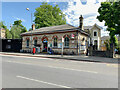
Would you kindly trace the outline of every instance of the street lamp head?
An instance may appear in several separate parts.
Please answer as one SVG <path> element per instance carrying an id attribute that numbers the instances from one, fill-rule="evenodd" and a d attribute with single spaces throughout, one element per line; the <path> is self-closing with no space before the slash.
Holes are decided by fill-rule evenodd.
<path id="1" fill-rule="evenodd" d="M 29 11 L 29 8 L 27 8 L 25 9 Z"/>

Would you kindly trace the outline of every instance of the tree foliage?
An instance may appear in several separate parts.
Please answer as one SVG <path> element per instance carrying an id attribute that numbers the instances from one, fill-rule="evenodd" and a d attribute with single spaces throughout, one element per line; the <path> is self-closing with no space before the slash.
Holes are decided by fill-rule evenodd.
<path id="1" fill-rule="evenodd" d="M 11 30 L 10 31 L 12 35 L 12 39 L 20 39 L 21 38 L 20 33 L 21 35 L 21 27 L 19 26 L 14 26 L 16 25 L 12 26 Z"/>
<path id="2" fill-rule="evenodd" d="M 36 8 L 36 10 L 34 14 L 35 18 L 35 20 L 34 21 L 37 29 L 43 27 L 52 26 L 65 24 L 66 23 L 65 14 L 63 14 L 63 13 L 58 6 L 59 5 L 57 5 L 53 7 L 53 6 L 46 3 L 41 3 L 43 4 L 39 6 L 41 7 Z"/>
<path id="3" fill-rule="evenodd" d="M 27 31 L 26 27 L 24 27 L 21 23 L 23 22 L 20 20 L 16 20 L 18 21 L 14 21 L 14 22 L 13 26 L 12 26 L 10 31 L 12 35 L 12 39 L 20 39 L 21 38 L 20 34 L 26 32 Z"/>
<path id="4" fill-rule="evenodd" d="M 100 15 L 98 16 L 97 17 L 100 22 L 105 21 L 105 26 L 109 27 L 107 29 L 109 32 L 110 30 L 110 36 L 111 40 L 110 38 L 111 43 L 115 43 L 113 44 L 117 45 L 117 41 L 115 40 L 117 40 L 115 36 L 117 34 L 119 34 L 120 36 L 120 1 L 118 2 L 103 2 L 102 1 L 101 6 L 98 10 L 98 11 Z"/>
<path id="5" fill-rule="evenodd" d="M 105 40 L 107 41 L 104 41 L 105 47 L 106 45 L 107 50 L 110 50 L 110 40 Z"/>
<path id="6" fill-rule="evenodd" d="M 26 26 L 25 28 L 22 24 L 22 21 L 21 20 L 17 20 L 16 22 L 15 20 L 13 26 L 16 26 L 20 28 L 21 29 L 21 33 L 27 32 Z"/>
<path id="7" fill-rule="evenodd" d="M 10 32 L 8 28 L 7 30 L 7 27 L 2 20 L 0 23 L 0 28 L 4 28 L 6 30 L 5 35 L 6 33 L 6 38 L 9 39 L 13 38 L 12 37 L 12 36 Z"/>

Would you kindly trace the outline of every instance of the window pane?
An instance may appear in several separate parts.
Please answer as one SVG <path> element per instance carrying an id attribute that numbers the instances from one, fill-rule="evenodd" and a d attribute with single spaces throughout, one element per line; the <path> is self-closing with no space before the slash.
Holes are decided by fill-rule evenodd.
<path id="1" fill-rule="evenodd" d="M 97 32 L 94 32 L 94 36 L 97 36 Z"/>
<path id="2" fill-rule="evenodd" d="M 27 47 L 29 47 L 29 40 L 27 40 L 26 43 Z"/>
<path id="3" fill-rule="evenodd" d="M 57 38 L 54 38 L 54 47 L 57 47 Z"/>
<path id="4" fill-rule="evenodd" d="M 34 46 L 37 45 L 37 40 L 34 40 Z"/>
<path id="5" fill-rule="evenodd" d="M 69 38 L 67 36 L 64 41 L 65 47 L 69 47 Z"/>

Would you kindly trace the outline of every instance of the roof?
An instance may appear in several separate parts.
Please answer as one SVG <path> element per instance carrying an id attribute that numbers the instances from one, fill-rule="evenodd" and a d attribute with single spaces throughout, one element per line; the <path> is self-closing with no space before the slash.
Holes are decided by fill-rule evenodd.
<path id="1" fill-rule="evenodd" d="M 87 29 L 91 29 L 95 26 L 99 28 L 100 29 L 102 29 L 102 27 L 101 27 L 95 23 L 93 26 L 84 26 L 85 31 Z"/>
<path id="2" fill-rule="evenodd" d="M 92 28 L 92 26 L 83 26 L 85 30 L 88 29 Z"/>
<path id="3" fill-rule="evenodd" d="M 24 35 L 28 35 L 32 33 L 33 34 L 40 34 L 49 33 L 58 32 L 62 32 L 65 31 L 63 32 L 68 31 L 74 31 L 79 30 L 80 32 L 85 34 L 88 35 L 88 33 L 86 31 L 82 30 L 79 29 L 79 27 L 75 27 L 69 24 L 64 24 L 66 25 L 60 25 L 47 27 L 43 27 L 38 29 L 26 32 L 21 34 L 23 36 Z M 84 29 L 90 29 L 96 25 L 99 29 L 100 27 L 96 24 L 92 25 L 94 26 L 84 26 Z"/>
<path id="4" fill-rule="evenodd" d="M 101 40 L 104 41 L 110 39 L 110 36 L 105 36 L 101 37 Z"/>
<path id="5" fill-rule="evenodd" d="M 71 25 L 67 24 L 63 25 L 61 25 L 55 26 L 45 27 L 31 31 L 26 32 L 21 34 L 22 35 L 30 34 L 32 31 L 33 34 L 44 33 L 56 32 L 67 31 L 71 31 L 72 29 L 72 31 L 77 29 L 77 28 Z"/>

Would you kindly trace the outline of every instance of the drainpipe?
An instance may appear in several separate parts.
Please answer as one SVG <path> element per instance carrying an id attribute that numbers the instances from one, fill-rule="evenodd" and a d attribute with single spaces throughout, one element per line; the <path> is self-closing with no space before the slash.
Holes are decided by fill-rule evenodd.
<path id="1" fill-rule="evenodd" d="M 77 56 L 78 54 L 78 29 L 77 31 Z"/>

